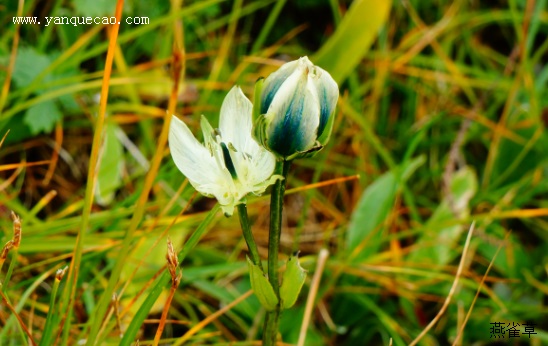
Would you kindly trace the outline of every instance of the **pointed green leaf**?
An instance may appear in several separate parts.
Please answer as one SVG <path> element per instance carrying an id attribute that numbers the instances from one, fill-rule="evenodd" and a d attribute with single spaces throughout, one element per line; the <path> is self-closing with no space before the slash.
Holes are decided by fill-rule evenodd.
<path id="1" fill-rule="evenodd" d="M 261 269 L 258 265 L 253 264 L 249 258 L 246 258 L 249 266 L 251 285 L 254 292 L 259 301 L 264 308 L 268 311 L 273 311 L 276 307 L 279 301 L 275 293 L 273 288 Z"/>
<path id="2" fill-rule="evenodd" d="M 385 173 L 369 186 L 366 189 L 360 199 L 357 206 L 352 215 L 347 235 L 347 245 L 348 253 L 350 253 L 364 241 L 367 242 L 365 246 L 355 258 L 355 260 L 363 259 L 376 252 L 381 244 L 383 232 L 383 225 L 392 208 L 397 194 L 403 182 L 421 165 L 425 162 L 425 156 L 420 156 L 412 160 L 402 167 L 398 167 L 392 171 Z"/>
<path id="3" fill-rule="evenodd" d="M 104 206 L 110 204 L 114 198 L 116 190 L 122 185 L 123 151 L 122 145 L 116 135 L 116 131 L 120 130 L 118 126 L 112 122 L 107 122 L 105 125 L 105 136 L 99 159 L 99 165 L 95 195 L 98 203 Z"/>
<path id="4" fill-rule="evenodd" d="M 280 298 L 282 302 L 282 308 L 287 309 L 294 305 L 303 286 L 305 281 L 306 275 L 306 271 L 301 267 L 297 256 L 291 256 L 288 260 L 286 264 L 286 269 L 283 275 L 283 280 L 282 284 L 280 288 Z"/>
<path id="5" fill-rule="evenodd" d="M 331 74 L 335 81 L 339 83 L 343 82 L 356 67 L 368 51 L 373 41 L 388 17 L 392 2 L 389 0 L 384 1 L 364 0 L 357 0 L 352 3 L 350 8 L 343 18 L 339 26 L 335 32 L 321 48 L 312 60 L 316 65 L 320 66 Z"/>

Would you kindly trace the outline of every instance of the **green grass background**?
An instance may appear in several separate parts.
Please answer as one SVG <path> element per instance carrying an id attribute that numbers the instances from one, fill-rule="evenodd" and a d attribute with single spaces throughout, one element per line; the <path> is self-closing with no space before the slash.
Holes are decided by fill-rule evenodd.
<path id="1" fill-rule="evenodd" d="M 212 200 L 197 196 L 173 163 L 166 147 L 159 146 L 173 83 L 173 44 L 181 44 L 182 69 L 176 112 L 198 134 L 200 113 L 216 125 L 223 96 L 237 83 L 252 100 L 254 82 L 287 61 L 306 55 L 336 78 L 341 92 L 331 141 L 316 157 L 295 161 L 288 183 L 282 239 L 282 260 L 297 250 L 309 275 L 296 306 L 283 314 L 280 329 L 283 343 L 296 345 L 320 249 L 330 250 L 306 331 L 306 345 L 408 345 L 423 331 L 449 298 L 449 305 L 432 329 L 418 341 L 418 345 L 548 345 L 548 134 L 548 6 L 546 0 L 470 1 L 277 0 L 125 1 L 122 18 L 148 16 L 148 25 L 121 24 L 112 69 L 104 125 L 97 122 L 110 25 L 13 25 L 12 16 L 113 16 L 115 1 L 27 1 L 0 3 L 0 113 L 0 196 L 0 246 L 13 238 L 11 209 L 21 217 L 23 234 L 19 249 L 10 251 L 1 270 L 0 345 L 138 344 L 152 344 L 169 288 L 165 257 L 168 234 L 180 256 L 182 281 L 171 303 L 161 345 L 251 345 L 259 343 L 264 312 L 253 295 L 201 324 L 206 318 L 240 298 L 250 289 L 243 238 L 236 218 L 224 219 Z M 266 259 L 268 232 L 268 197 L 249 198 L 248 208 L 261 254 Z M 517 324 L 521 334 L 527 321 L 533 323 L 536 335 L 494 339 L 491 323 Z M 456 276 L 471 223 L 476 222 L 460 276 Z M 73 262 L 76 266 L 56 281 L 55 272 Z M 458 282 L 453 294 L 448 294 L 456 278 Z"/>

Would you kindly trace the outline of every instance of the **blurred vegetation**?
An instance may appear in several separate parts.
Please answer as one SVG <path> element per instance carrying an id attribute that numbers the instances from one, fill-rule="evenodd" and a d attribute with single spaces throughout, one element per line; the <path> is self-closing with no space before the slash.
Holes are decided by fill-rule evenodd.
<path id="1" fill-rule="evenodd" d="M 113 16 L 115 1 L 26 0 L 0 3 L 0 86 L 0 234 L 1 246 L 13 238 L 11 210 L 22 218 L 22 241 L 1 263 L 0 345 L 76 345 L 93 336 L 100 345 L 152 344 L 169 289 L 166 273 L 166 236 L 172 240 L 176 251 L 183 250 L 182 281 L 172 300 L 162 336 L 162 344 L 250 345 L 260 338 L 264 312 L 250 291 L 244 245 L 237 220 L 209 212 L 216 202 L 198 196 L 173 164 L 161 135 L 168 105 L 177 101 L 176 113 L 197 131 L 200 113 L 216 124 L 221 100 L 235 82 L 251 97 L 256 78 L 268 75 L 284 62 L 307 54 L 313 62 L 331 72 L 340 85 L 341 97 L 331 142 L 316 157 L 296 162 L 288 183 L 282 239 L 282 260 L 298 249 L 310 274 L 296 306 L 282 315 L 281 332 L 284 343 L 297 344 L 304 314 L 311 316 L 305 332 L 307 345 L 389 345 L 408 345 L 425 331 L 419 345 L 548 345 L 548 134 L 548 8 L 546 0 L 468 1 L 277 0 L 125 1 L 122 18 L 148 16 L 149 25 L 121 24 L 115 49 L 104 125 L 97 122 L 108 43 L 113 31 L 109 25 L 45 25 L 45 16 Z M 250 198 L 248 208 L 263 259 L 266 253 L 268 197 Z M 495 339 L 491 323 L 518 324 L 521 334 L 527 321 L 534 324 L 535 335 Z M 174 42 L 182 43 L 182 73 L 176 98 L 169 96 L 173 86 Z M 311 311 L 304 310 L 315 272 L 323 278 Z M 13 25 L 12 16 L 38 16 L 41 25 Z M 330 252 L 322 272 L 315 271 L 321 248 Z M 58 281 L 55 272 L 73 262 L 74 266 Z M 104 140 L 93 144 L 97 125 Z M 476 222 L 468 247 L 465 242 L 472 223 Z M 94 190 L 85 191 L 94 178 L 97 183 Z M 88 173 L 92 160 L 99 168 Z"/>

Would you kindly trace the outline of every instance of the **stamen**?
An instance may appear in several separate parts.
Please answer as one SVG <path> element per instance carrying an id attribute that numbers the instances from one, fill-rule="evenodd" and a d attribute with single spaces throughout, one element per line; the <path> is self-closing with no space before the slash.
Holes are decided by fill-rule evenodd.
<path id="1" fill-rule="evenodd" d="M 224 162 L 226 167 L 230 173 L 233 179 L 237 179 L 237 173 L 234 165 L 228 148 L 224 142 L 220 142 L 221 146 L 223 155 Z"/>

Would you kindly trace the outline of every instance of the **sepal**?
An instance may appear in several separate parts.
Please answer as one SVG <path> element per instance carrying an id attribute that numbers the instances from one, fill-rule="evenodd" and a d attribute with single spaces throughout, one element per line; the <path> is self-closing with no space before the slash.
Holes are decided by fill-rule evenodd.
<path id="1" fill-rule="evenodd" d="M 306 275 L 306 270 L 301 267 L 297 256 L 291 256 L 288 260 L 286 264 L 286 269 L 283 275 L 283 279 L 282 284 L 280 288 L 280 294 L 281 304 L 283 309 L 288 309 L 294 305 L 303 286 L 305 281 Z"/>
<path id="2" fill-rule="evenodd" d="M 267 311 L 271 311 L 275 310 L 279 302 L 279 300 L 276 295 L 273 288 L 268 280 L 259 266 L 254 264 L 248 257 L 247 260 L 250 272 L 250 279 L 252 288 L 256 296 L 261 304 Z"/>

